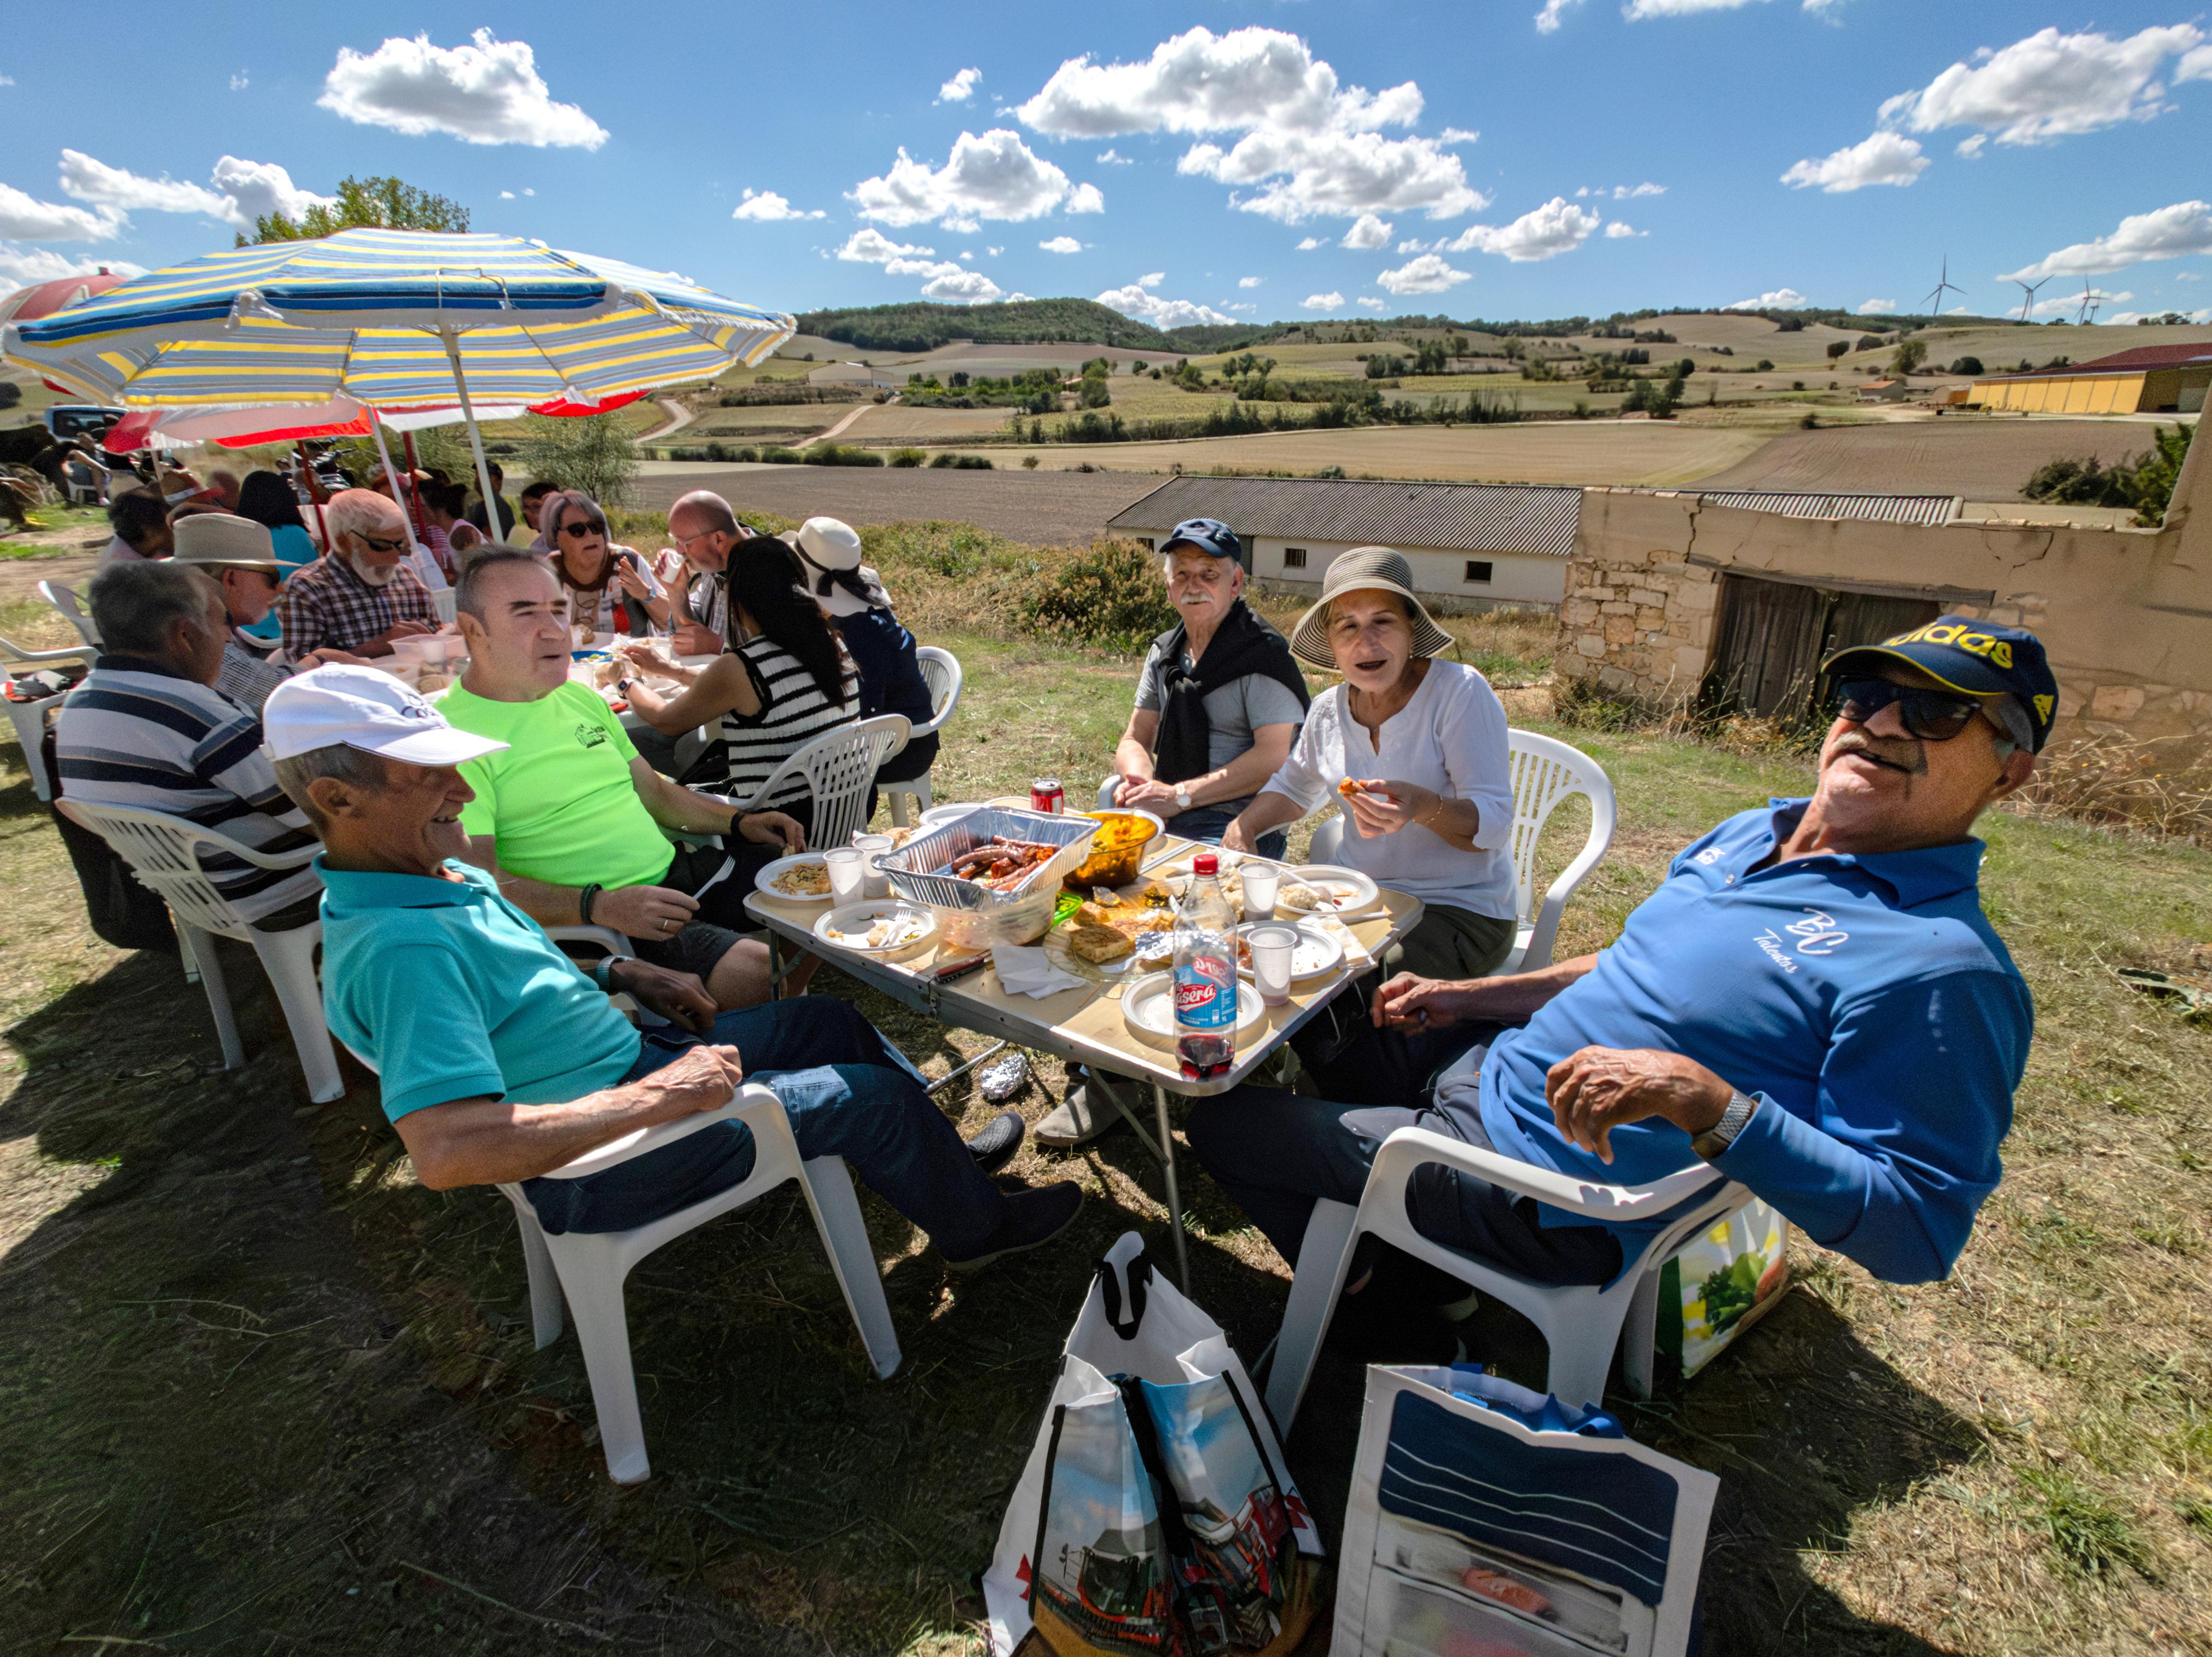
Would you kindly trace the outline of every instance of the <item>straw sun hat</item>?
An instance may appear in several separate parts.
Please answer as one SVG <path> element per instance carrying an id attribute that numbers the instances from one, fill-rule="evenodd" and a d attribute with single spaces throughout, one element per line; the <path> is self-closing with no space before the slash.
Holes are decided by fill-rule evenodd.
<path id="1" fill-rule="evenodd" d="M 1411 566 L 1401 553 L 1382 546 L 1365 546 L 1346 552 L 1331 563 L 1325 572 L 1320 600 L 1300 618 L 1289 639 L 1291 649 L 1298 659 L 1325 671 L 1339 671 L 1327 637 L 1330 604 L 1335 597 L 1353 591 L 1385 591 L 1401 596 L 1412 608 L 1414 655 L 1434 657 L 1452 649 L 1453 639 L 1432 620 L 1413 590 Z"/>

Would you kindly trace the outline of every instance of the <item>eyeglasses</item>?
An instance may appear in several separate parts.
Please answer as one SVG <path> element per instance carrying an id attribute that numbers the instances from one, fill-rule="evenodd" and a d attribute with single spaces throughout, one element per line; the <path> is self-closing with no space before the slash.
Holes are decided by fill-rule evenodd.
<path id="1" fill-rule="evenodd" d="M 1866 723 L 1884 708 L 1895 704 L 1905 729 L 1914 737 L 1925 741 L 1945 742 L 1960 735 L 1982 710 L 1979 702 L 1937 689 L 1911 687 L 1878 678 L 1844 681 L 1837 686 L 1838 716 L 1856 723 Z"/>
<path id="2" fill-rule="evenodd" d="M 407 544 L 404 539 L 388 539 L 374 537 L 362 532 L 356 532 L 360 540 L 369 549 L 379 553 L 389 553 L 402 550 Z"/>
<path id="3" fill-rule="evenodd" d="M 558 533 L 566 536 L 579 537 L 599 533 L 598 527 L 586 521 L 577 521 L 561 524 Z"/>

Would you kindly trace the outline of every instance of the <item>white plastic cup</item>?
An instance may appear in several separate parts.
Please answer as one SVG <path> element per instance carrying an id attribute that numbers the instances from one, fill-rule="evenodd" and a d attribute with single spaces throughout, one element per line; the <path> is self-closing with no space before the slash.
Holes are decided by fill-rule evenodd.
<path id="1" fill-rule="evenodd" d="M 1255 984 L 1264 1005 L 1282 1006 L 1289 998 L 1293 959 L 1299 937 L 1295 929 L 1287 926 L 1269 925 L 1255 928 L 1244 935 L 1251 953 Z"/>
<path id="2" fill-rule="evenodd" d="M 841 906 L 863 900 L 866 896 L 867 874 L 860 851 L 848 848 L 827 850 L 824 856 L 834 902 Z"/>
<path id="3" fill-rule="evenodd" d="M 1276 864 L 1252 860 L 1245 862 L 1240 871 L 1244 913 L 1247 921 L 1260 921 L 1273 918 L 1282 869 Z"/>
<path id="4" fill-rule="evenodd" d="M 865 895 L 868 899 L 887 899 L 891 895 L 889 875 L 878 869 L 876 859 L 893 850 L 891 837 L 886 834 L 870 833 L 855 836 L 852 848 L 860 854 L 865 873 Z"/>

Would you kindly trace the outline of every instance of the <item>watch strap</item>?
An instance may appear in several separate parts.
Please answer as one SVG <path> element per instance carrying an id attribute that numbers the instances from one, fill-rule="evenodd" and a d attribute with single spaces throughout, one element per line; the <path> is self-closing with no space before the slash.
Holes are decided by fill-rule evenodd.
<path id="1" fill-rule="evenodd" d="M 1759 1100 L 1735 1090 L 1721 1119 L 1711 1129 L 1692 1137 L 1692 1148 L 1699 1158 L 1711 1162 L 1727 1152 L 1759 1107 Z"/>

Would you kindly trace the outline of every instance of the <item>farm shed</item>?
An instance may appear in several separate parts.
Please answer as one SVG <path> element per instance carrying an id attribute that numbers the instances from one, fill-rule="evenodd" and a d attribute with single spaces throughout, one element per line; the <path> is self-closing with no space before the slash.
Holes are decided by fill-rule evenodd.
<path id="1" fill-rule="evenodd" d="M 1976 379 L 1966 401 L 1986 409 L 2026 412 L 2083 414 L 2118 414 L 2144 412 L 2200 413 L 2212 382 L 2212 343 L 2137 348 L 2080 364 L 2044 372 Z"/>

